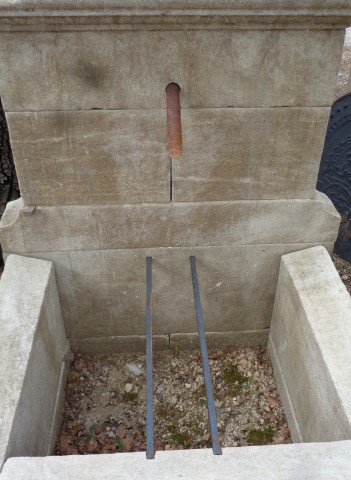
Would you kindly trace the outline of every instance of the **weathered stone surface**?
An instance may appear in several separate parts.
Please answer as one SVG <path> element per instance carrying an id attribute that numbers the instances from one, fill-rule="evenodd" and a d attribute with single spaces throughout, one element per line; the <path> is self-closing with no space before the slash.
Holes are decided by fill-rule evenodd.
<path id="1" fill-rule="evenodd" d="M 249 244 L 334 242 L 339 227 L 340 217 L 329 199 L 323 194 L 317 192 L 313 199 L 293 200 L 216 202 L 212 203 L 184 203 L 124 205 L 37 207 L 31 216 L 24 215 L 22 199 L 9 203 L 0 223 L 0 238 L 3 251 L 16 253 L 54 251 L 165 247 Z"/>
<path id="2" fill-rule="evenodd" d="M 99 337 L 77 337 L 69 339 L 71 347 L 73 352 L 95 354 L 93 353 L 101 354 L 114 353 L 137 352 L 144 352 L 146 349 L 146 335 L 134 335 L 132 336 L 121 336 Z M 167 350 L 170 346 L 170 342 L 169 335 L 153 335 L 153 350 Z"/>
<path id="3" fill-rule="evenodd" d="M 225 25 L 215 30 L 209 30 L 210 20 L 203 20 L 203 30 L 188 31 L 185 19 L 175 19 L 177 31 L 145 31 L 145 24 L 151 21 L 155 30 L 159 29 L 151 17 L 132 29 L 144 31 L 76 31 L 30 32 L 28 27 L 22 32 L 2 32 L 0 36 L 0 57 L 1 61 L 0 90 L 5 111 L 120 109 L 138 109 L 165 108 L 165 88 L 169 82 L 177 82 L 182 89 L 181 100 L 182 108 L 221 107 L 320 106 L 328 106 L 332 103 L 345 32 L 339 27 L 351 13 L 349 8 L 339 16 L 335 30 L 301 29 L 303 16 L 299 15 L 300 27 L 288 30 L 274 29 L 274 15 L 261 20 L 272 30 L 257 29 L 247 30 L 237 29 L 227 30 Z M 39 29 L 50 29 L 49 21 L 46 17 L 39 25 Z M 248 21 L 248 14 L 240 23 L 241 29 Z M 64 26 L 67 31 L 72 21 L 65 19 Z M 92 16 L 85 23 L 95 21 Z"/>
<path id="4" fill-rule="evenodd" d="M 170 192 L 169 163 L 166 142 L 166 120 L 165 111 L 132 111 L 128 112 L 114 111 L 88 111 L 84 112 L 57 112 L 14 114 L 7 115 L 16 168 L 18 174 L 22 196 L 27 205 L 92 204 L 151 202 L 162 202 L 169 201 Z"/>
<path id="5" fill-rule="evenodd" d="M 12 113 L 7 116 L 15 162 L 23 198 L 26 205 L 95 204 L 150 202 L 170 202 L 170 165 L 166 144 L 166 119 L 164 110 L 152 111 L 107 111 Z M 329 108 L 282 108 L 260 109 L 199 109 L 182 111 L 184 156 L 173 160 L 172 185 L 172 201 L 197 201 L 254 199 L 309 198 L 314 192 L 329 112 Z"/>
<path id="6" fill-rule="evenodd" d="M 16 456 L 47 455 L 53 427 L 55 423 L 55 409 L 62 370 L 62 363 L 66 345 L 66 338 L 62 320 L 60 304 L 52 264 L 41 260 L 12 255 L 8 257 L 0 285 L 0 329 L 1 333 L 0 358 L 0 468 L 7 457 Z"/>
<path id="7" fill-rule="evenodd" d="M 154 461 L 147 461 L 144 452 L 136 453 L 124 453 L 113 455 L 61 456 L 41 458 L 24 458 L 8 459 L 0 476 L 1 480 L 55 480 L 98 478 L 104 480 L 115 477 L 117 471 L 119 480 L 177 480 L 182 477 L 187 480 L 210 479 L 221 478 L 227 480 L 234 478 L 238 480 L 255 480 L 259 479 L 272 480 L 351 480 L 350 440 L 341 442 L 320 443 L 232 448 L 224 448 L 222 455 L 214 456 L 211 449 L 167 451 L 158 451 Z"/>
<path id="8" fill-rule="evenodd" d="M 208 348 L 221 348 L 230 345 L 234 345 L 242 347 L 261 345 L 267 345 L 269 329 L 251 331 L 215 332 L 206 332 L 206 341 Z M 200 348 L 199 338 L 197 333 L 175 333 L 170 335 L 170 348 L 172 349 L 178 346 L 182 349 L 187 349 Z"/>
<path id="9" fill-rule="evenodd" d="M 303 442 L 303 439 L 300 430 L 298 422 L 296 418 L 294 408 L 292 404 L 285 378 L 281 368 L 275 347 L 271 336 L 269 336 L 268 341 L 268 349 L 273 369 L 275 379 L 276 383 L 289 427 L 291 435 L 292 441 L 295 443 L 299 443 Z"/>
<path id="10" fill-rule="evenodd" d="M 275 362 L 280 368 L 274 372 L 278 377 L 283 375 L 284 397 L 290 396 L 290 414 L 294 414 L 299 431 L 296 436 L 300 436 L 303 441 L 327 441 L 351 439 L 351 353 L 350 349 L 351 327 L 351 299 L 336 270 L 326 250 L 322 246 L 313 248 L 283 256 L 280 269 L 270 331 L 270 342 Z"/>
<path id="11" fill-rule="evenodd" d="M 238 109 L 215 109 L 183 111 L 182 115 L 184 156 L 173 160 L 173 201 L 198 201 L 252 199 L 309 198 L 314 192 L 330 110 L 326 108 L 310 108 Z"/>
<path id="12" fill-rule="evenodd" d="M 101 337 L 145 334 L 146 255 L 153 255 L 153 322 L 155 335 L 166 335 L 172 333 L 188 333 L 197 332 L 190 269 L 188 255 L 196 255 L 206 330 L 212 332 L 259 330 L 269 327 L 281 255 L 313 246 L 313 244 L 272 245 L 217 247 L 168 248 L 57 252 L 38 252 L 28 255 L 54 262 L 67 337 Z M 327 248 L 332 249 L 333 243 L 329 243 Z"/>

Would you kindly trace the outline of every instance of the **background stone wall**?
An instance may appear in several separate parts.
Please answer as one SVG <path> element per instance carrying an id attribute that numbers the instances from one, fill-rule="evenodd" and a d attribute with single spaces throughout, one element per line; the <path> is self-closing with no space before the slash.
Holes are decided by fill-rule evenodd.
<path id="1" fill-rule="evenodd" d="M 75 339 L 103 338 L 111 341 L 114 337 L 144 334 L 145 287 L 145 255 L 154 256 L 154 333 L 164 335 L 196 331 L 188 256 L 196 254 L 207 330 L 213 332 L 252 332 L 252 338 L 269 327 L 280 255 L 321 243 L 331 250 L 340 218 L 326 199 L 316 195 L 314 188 L 347 25 L 351 18 L 351 7 L 345 2 L 334 0 L 326 7 L 323 2 L 278 1 L 218 2 L 215 9 L 204 2 L 189 0 L 175 7 L 165 0 L 155 6 L 145 1 L 85 4 L 38 1 L 33 3 L 23 0 L 15 7 L 0 6 L 0 58 L 4 67 L 0 76 L 0 90 L 6 112 L 23 200 L 10 206 L 2 221 L 1 240 L 6 253 L 16 252 L 54 261 L 67 334 Z M 181 86 L 184 157 L 171 160 L 167 154 L 165 88 L 172 81 Z M 33 216 L 25 217 L 22 206 L 37 206 Z"/>

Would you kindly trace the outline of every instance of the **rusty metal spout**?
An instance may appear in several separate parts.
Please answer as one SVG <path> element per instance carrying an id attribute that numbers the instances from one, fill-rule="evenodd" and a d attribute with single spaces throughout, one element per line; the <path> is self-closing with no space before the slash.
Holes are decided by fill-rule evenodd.
<path id="1" fill-rule="evenodd" d="M 181 124 L 180 101 L 180 87 L 175 83 L 171 83 L 166 87 L 167 107 L 167 119 L 168 141 L 168 149 L 170 157 L 178 157 L 182 156 L 182 129 Z"/>

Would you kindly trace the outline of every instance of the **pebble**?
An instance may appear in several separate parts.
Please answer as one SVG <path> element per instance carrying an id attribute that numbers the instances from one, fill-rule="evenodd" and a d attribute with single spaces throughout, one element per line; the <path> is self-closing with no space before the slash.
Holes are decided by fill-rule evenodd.
<path id="1" fill-rule="evenodd" d="M 348 278 L 348 275 L 345 274 L 341 276 L 341 279 L 344 280 L 348 280 L 349 276 Z"/>
<path id="2" fill-rule="evenodd" d="M 143 371 L 139 366 L 134 363 L 127 363 L 126 365 L 126 369 L 131 373 L 136 376 L 142 375 Z"/>
<path id="3" fill-rule="evenodd" d="M 176 396 L 174 396 L 170 397 L 170 401 L 169 399 L 171 405 L 174 406 L 178 403 L 178 400 Z"/>
<path id="4" fill-rule="evenodd" d="M 124 389 L 126 393 L 128 393 L 132 391 L 133 387 L 133 385 L 129 383 L 126 383 Z"/>

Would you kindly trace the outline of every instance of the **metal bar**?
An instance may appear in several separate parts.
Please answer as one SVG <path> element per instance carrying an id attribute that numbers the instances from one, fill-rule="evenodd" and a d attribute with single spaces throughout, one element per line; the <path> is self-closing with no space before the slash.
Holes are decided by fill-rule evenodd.
<path id="1" fill-rule="evenodd" d="M 154 440 L 154 428 L 153 405 L 153 361 L 152 328 L 152 257 L 148 256 L 146 259 L 146 325 L 147 329 L 146 348 L 146 459 L 154 459 L 155 455 Z"/>
<path id="2" fill-rule="evenodd" d="M 166 89 L 167 111 L 167 119 L 168 141 L 168 149 L 170 157 L 182 157 L 182 130 L 181 123 L 180 100 L 180 87 L 175 83 L 170 83 Z"/>
<path id="3" fill-rule="evenodd" d="M 202 362 L 203 368 L 207 403 L 210 426 L 212 443 L 213 454 L 218 455 L 222 454 L 218 433 L 218 429 L 216 413 L 211 378 L 210 367 L 209 365 L 207 349 L 202 310 L 196 267 L 196 259 L 194 255 L 189 257 L 190 262 L 194 295 L 198 332 L 200 342 Z"/>

